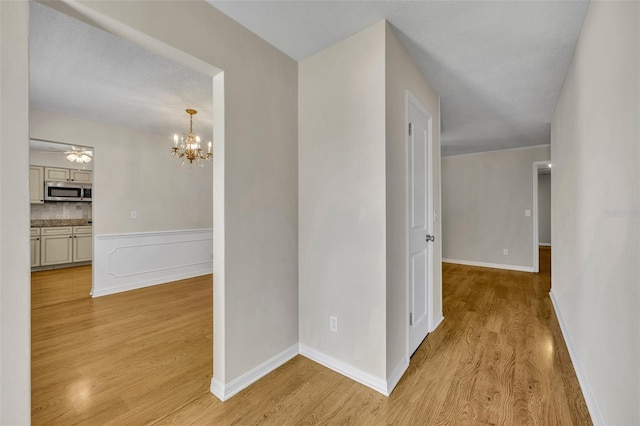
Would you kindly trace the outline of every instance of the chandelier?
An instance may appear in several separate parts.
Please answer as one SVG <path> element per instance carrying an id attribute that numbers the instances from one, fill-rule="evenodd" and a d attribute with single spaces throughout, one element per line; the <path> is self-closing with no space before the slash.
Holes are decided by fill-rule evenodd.
<path id="1" fill-rule="evenodd" d="M 73 149 L 70 151 L 65 152 L 67 161 L 78 163 L 80 164 L 89 162 L 92 160 L 92 156 L 93 152 L 88 150 L 82 149 Z"/>
<path id="2" fill-rule="evenodd" d="M 202 167 L 205 165 L 201 160 L 209 160 L 213 157 L 212 150 L 212 141 L 208 142 L 207 154 L 203 153 L 200 143 L 200 137 L 193 134 L 193 116 L 198 112 L 193 109 L 186 109 L 186 111 L 190 116 L 190 126 L 188 135 L 183 133 L 180 137 L 176 134 L 174 136 L 174 144 L 171 151 L 174 156 L 182 159 L 182 166 L 188 160 L 191 166 L 194 162 Z"/>

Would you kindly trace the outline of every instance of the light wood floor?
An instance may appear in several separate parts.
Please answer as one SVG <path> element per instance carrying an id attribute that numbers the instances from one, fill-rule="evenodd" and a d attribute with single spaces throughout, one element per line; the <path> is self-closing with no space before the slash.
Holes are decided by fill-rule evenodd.
<path id="1" fill-rule="evenodd" d="M 32 425 L 104 425 L 141 425 L 155 422 L 206 392 L 210 383 L 212 368 L 212 277 L 206 276 L 94 299 L 88 297 L 91 286 L 91 266 L 32 273 Z"/>
<path id="2" fill-rule="evenodd" d="M 204 425 L 238 425 L 253 424 L 282 425 L 344 424 L 367 425 L 498 424 L 591 425 L 589 416 L 548 296 L 549 268 L 543 264 L 541 252 L 541 274 L 532 274 L 444 264 L 444 322 L 417 350 L 405 375 L 389 399 L 303 357 L 299 356 L 223 404 L 208 392 L 212 363 L 212 295 L 211 276 L 91 300 L 86 297 L 55 304 L 45 302 L 66 279 L 62 272 L 33 273 L 33 424 Z"/>

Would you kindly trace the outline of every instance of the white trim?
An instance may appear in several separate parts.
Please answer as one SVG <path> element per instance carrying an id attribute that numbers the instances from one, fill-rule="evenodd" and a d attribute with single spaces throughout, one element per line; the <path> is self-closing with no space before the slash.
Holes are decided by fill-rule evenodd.
<path id="1" fill-rule="evenodd" d="M 225 230 L 226 226 L 225 211 L 225 189 L 227 185 L 225 181 L 225 90 L 225 73 L 221 72 L 213 78 L 213 150 L 215 154 L 212 161 L 213 173 L 213 226 L 216 231 L 213 236 L 212 249 L 215 254 L 213 261 L 213 270 L 215 278 L 215 283 L 213 291 L 213 343 L 214 349 L 213 370 L 221 373 L 218 377 L 225 381 L 226 351 L 226 328 L 225 291 L 226 286 L 225 267 L 225 257 L 226 243 Z"/>
<path id="2" fill-rule="evenodd" d="M 499 149 L 484 151 L 467 153 L 455 154 L 451 154 L 443 156 L 443 158 L 452 157 L 466 156 L 477 155 L 492 153 L 508 151 L 512 151 L 528 149 L 544 147 L 549 147 L 551 144 L 539 144 L 541 145 L 536 145 L 520 147 L 510 148 Z M 545 162 L 549 164 L 549 161 Z"/>
<path id="3" fill-rule="evenodd" d="M 204 232 L 213 232 L 213 228 L 204 228 L 200 229 L 175 230 L 163 231 L 139 232 L 116 234 L 101 234 L 98 236 L 101 240 L 118 239 L 130 238 L 149 237 L 164 237 L 172 235 L 178 235 L 182 236 L 192 234 L 200 234 Z"/>
<path id="4" fill-rule="evenodd" d="M 533 268 L 528 266 L 501 264 L 473 261 L 451 259 L 442 258 L 442 263 L 448 263 L 464 265 L 500 269 L 517 271 L 526 272 L 533 272 Z"/>
<path id="5" fill-rule="evenodd" d="M 397 385 L 409 366 L 409 357 L 404 357 L 387 377 L 387 395 L 390 395 L 394 389 Z"/>
<path id="6" fill-rule="evenodd" d="M 405 254 L 406 298 L 405 304 L 406 308 L 405 315 L 405 319 L 406 323 L 405 328 L 406 348 L 405 353 L 405 357 L 409 358 L 411 354 L 409 349 L 411 345 L 410 340 L 411 335 L 410 330 L 411 325 L 408 318 L 411 311 L 410 302 L 410 297 L 409 293 L 410 289 L 410 247 L 409 228 L 410 224 L 409 199 L 410 196 L 408 191 L 409 185 L 409 158 L 410 154 L 408 149 L 409 145 L 409 137 L 407 129 L 409 120 L 409 107 L 410 93 L 408 89 L 405 92 L 405 147 L 407 150 L 404 161 L 405 161 L 404 169 L 406 170 L 405 177 L 405 185 L 404 189 L 405 193 L 405 221 L 406 225 L 405 229 L 406 235 Z"/>
<path id="7" fill-rule="evenodd" d="M 551 243 L 543 243 L 541 242 L 537 245 L 544 247 L 551 247 Z"/>
<path id="8" fill-rule="evenodd" d="M 567 330 L 566 324 L 563 319 L 554 293 L 552 288 L 549 294 L 565 343 L 567 348 L 581 389 L 592 421 L 594 425 L 604 425 L 605 423 L 599 410 L 592 392 L 592 388 L 582 367 Z"/>
<path id="9" fill-rule="evenodd" d="M 356 368 L 323 353 L 309 347 L 303 344 L 299 344 L 299 351 L 301 355 L 334 371 L 376 391 L 388 397 L 389 393 L 386 381 Z"/>
<path id="10" fill-rule="evenodd" d="M 94 298 L 143 288 L 157 285 L 166 284 L 172 282 L 204 275 L 207 275 L 212 273 L 211 267 L 195 270 L 191 272 L 171 275 L 166 275 L 161 279 L 153 279 L 138 281 L 134 283 L 111 287 L 107 289 L 92 289 L 90 295 Z"/>
<path id="11" fill-rule="evenodd" d="M 224 384 L 215 377 L 211 379 L 210 391 L 219 399 L 223 402 L 249 386 L 298 355 L 298 344 L 294 344 L 288 348 L 235 379 L 228 384 Z"/>
<path id="12" fill-rule="evenodd" d="M 538 202 L 538 167 L 536 161 L 533 164 L 533 176 L 532 211 L 533 247 L 533 263 L 533 272 L 538 274 L 539 270 L 539 235 Z"/>
<path id="13" fill-rule="evenodd" d="M 444 320 L 444 317 L 441 312 L 438 316 L 438 317 L 435 318 L 433 326 L 430 331 L 430 333 L 436 330 Z"/>

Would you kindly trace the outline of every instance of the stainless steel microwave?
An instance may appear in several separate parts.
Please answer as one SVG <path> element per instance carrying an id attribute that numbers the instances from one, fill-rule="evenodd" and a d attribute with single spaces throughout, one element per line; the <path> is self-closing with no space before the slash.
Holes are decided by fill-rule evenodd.
<path id="1" fill-rule="evenodd" d="M 52 181 L 46 181 L 44 185 L 45 201 L 59 201 L 82 202 L 92 202 L 92 185 L 88 183 L 66 182 Z"/>

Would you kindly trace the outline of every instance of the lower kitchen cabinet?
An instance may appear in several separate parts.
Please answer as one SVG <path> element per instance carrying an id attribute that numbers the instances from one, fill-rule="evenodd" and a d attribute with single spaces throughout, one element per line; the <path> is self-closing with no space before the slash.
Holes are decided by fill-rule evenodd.
<path id="1" fill-rule="evenodd" d="M 73 262 L 84 262 L 92 260 L 92 226 L 73 226 Z"/>
<path id="2" fill-rule="evenodd" d="M 31 228 L 31 237 L 30 241 L 31 255 L 31 267 L 36 267 L 40 266 L 41 245 L 40 236 L 40 228 Z"/>
<path id="3" fill-rule="evenodd" d="M 34 243 L 32 235 L 32 267 L 37 266 L 47 266 L 80 262 L 88 262 L 92 261 L 92 226 L 70 226 L 68 227 L 46 227 L 40 228 L 40 240 Z M 37 243 L 39 243 L 38 263 L 36 266 L 35 253 Z"/>
<path id="4" fill-rule="evenodd" d="M 41 228 L 41 259 L 40 266 L 46 266 L 73 262 L 73 248 L 72 227 L 51 227 L 49 228 Z"/>

